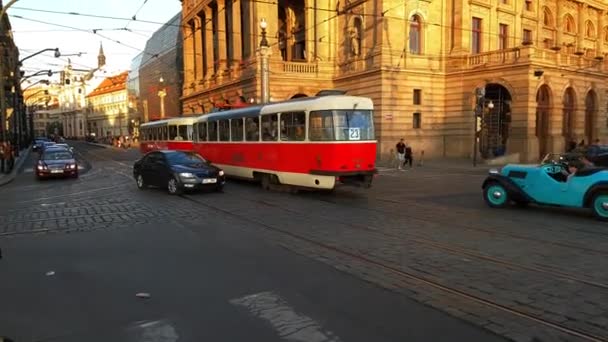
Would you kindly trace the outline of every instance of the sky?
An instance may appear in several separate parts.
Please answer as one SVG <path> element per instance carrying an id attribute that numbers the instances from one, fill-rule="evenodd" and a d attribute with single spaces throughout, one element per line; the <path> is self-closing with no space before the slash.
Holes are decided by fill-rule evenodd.
<path id="1" fill-rule="evenodd" d="M 146 42 L 151 35 L 181 10 L 181 2 L 177 0 L 19 0 L 8 9 L 9 19 L 12 25 L 14 40 L 20 51 L 20 59 L 46 48 L 59 48 L 62 55 L 60 58 L 54 58 L 52 50 L 24 61 L 22 68 L 27 76 L 39 70 L 59 71 L 66 65 L 69 57 L 74 68 L 89 69 L 96 67 L 99 48 L 102 42 L 108 69 L 117 71 L 130 69 L 131 60 L 144 49 Z M 52 12 L 77 13 L 73 14 L 50 13 Z M 99 16 L 116 18 L 117 19 L 99 18 Z M 57 74 L 50 79 L 58 79 Z M 130 20 L 134 15 L 137 20 Z"/>

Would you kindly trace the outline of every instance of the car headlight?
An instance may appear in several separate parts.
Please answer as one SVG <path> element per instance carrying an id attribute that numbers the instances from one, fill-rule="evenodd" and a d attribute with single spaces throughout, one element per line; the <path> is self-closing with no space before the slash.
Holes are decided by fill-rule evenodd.
<path id="1" fill-rule="evenodd" d="M 224 176 L 224 171 L 222 170 L 220 170 L 218 174 L 220 176 Z"/>
<path id="2" fill-rule="evenodd" d="M 38 170 L 42 170 L 45 168 L 41 165 L 38 165 L 37 168 Z"/>
<path id="3" fill-rule="evenodd" d="M 497 169 L 490 169 L 489 172 L 489 174 L 498 174 L 501 172 Z"/>
<path id="4" fill-rule="evenodd" d="M 188 172 L 184 173 L 179 173 L 180 177 L 187 178 L 193 178 L 195 177 L 194 174 L 190 173 L 186 173 Z"/>
<path id="5" fill-rule="evenodd" d="M 67 167 L 70 169 L 76 169 L 76 164 L 71 164 Z"/>

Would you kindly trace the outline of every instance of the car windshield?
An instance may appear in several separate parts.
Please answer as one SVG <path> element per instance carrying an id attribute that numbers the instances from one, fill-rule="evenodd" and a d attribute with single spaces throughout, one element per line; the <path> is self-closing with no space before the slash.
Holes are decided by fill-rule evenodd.
<path id="1" fill-rule="evenodd" d="M 64 151 L 47 151 L 49 152 L 45 153 L 43 159 L 46 160 L 59 160 L 72 159 L 72 155 L 70 152 Z"/>
<path id="2" fill-rule="evenodd" d="M 206 163 L 206 160 L 199 155 L 195 153 L 175 152 L 166 153 L 166 157 L 170 165 L 181 164 L 199 164 Z"/>

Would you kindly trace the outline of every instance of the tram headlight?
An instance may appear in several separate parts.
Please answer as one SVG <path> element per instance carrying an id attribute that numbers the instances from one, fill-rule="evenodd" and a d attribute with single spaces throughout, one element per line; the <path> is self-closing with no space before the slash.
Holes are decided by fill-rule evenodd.
<path id="1" fill-rule="evenodd" d="M 193 178 L 196 176 L 192 173 L 179 173 L 180 177 L 185 178 Z"/>
<path id="2" fill-rule="evenodd" d="M 220 170 L 218 174 L 220 176 L 224 176 L 224 171 L 222 170 Z"/>

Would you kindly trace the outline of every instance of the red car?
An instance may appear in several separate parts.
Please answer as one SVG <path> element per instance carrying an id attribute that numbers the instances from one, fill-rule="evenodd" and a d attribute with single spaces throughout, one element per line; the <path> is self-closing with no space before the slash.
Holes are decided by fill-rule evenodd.
<path id="1" fill-rule="evenodd" d="M 68 150 L 61 148 L 47 148 L 41 153 L 40 157 L 35 166 L 35 173 L 38 179 L 43 179 L 53 177 L 67 177 L 65 176 L 76 178 L 78 177 L 78 165 L 73 153 Z"/>

